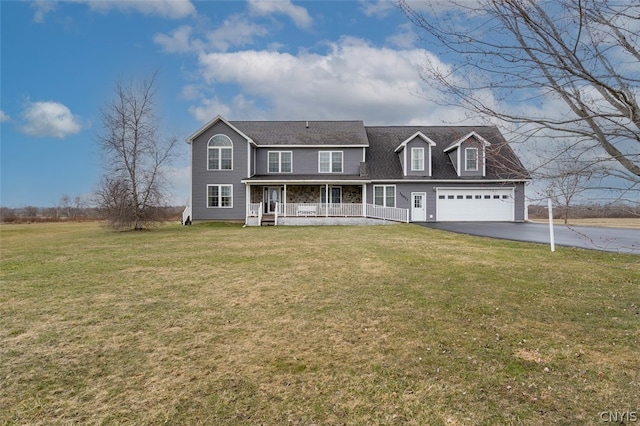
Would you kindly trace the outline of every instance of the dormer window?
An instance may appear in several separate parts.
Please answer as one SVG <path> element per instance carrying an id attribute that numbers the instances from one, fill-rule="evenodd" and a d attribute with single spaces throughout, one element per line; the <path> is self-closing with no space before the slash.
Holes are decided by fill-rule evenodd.
<path id="1" fill-rule="evenodd" d="M 217 134 L 210 139 L 208 143 L 208 170 L 232 170 L 233 158 L 233 144 L 231 140 L 228 136 L 221 134 Z"/>
<path id="2" fill-rule="evenodd" d="M 422 177 L 431 176 L 432 170 L 432 147 L 436 147 L 436 143 L 424 134 L 418 131 L 398 145 L 394 152 L 398 154 L 402 166 L 403 176 L 411 176 Z"/>
<path id="3" fill-rule="evenodd" d="M 424 171 L 424 147 L 415 147 L 411 149 L 411 171 Z"/>
<path id="4" fill-rule="evenodd" d="M 478 171 L 478 148 L 472 147 L 468 147 L 470 148 L 465 148 L 465 171 Z"/>

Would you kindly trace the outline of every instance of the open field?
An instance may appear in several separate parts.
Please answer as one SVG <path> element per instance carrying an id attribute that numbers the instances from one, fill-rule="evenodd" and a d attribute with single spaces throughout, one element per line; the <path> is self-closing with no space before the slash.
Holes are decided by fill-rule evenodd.
<path id="1" fill-rule="evenodd" d="M 542 245 L 470 237 L 407 224 L 372 227 L 294 227 L 242 228 L 236 225 L 167 225 L 153 232 L 111 233 L 94 223 L 1 225 L 0 360 L 0 424 L 263 424 L 268 425 L 409 424 L 598 424 L 601 412 L 639 412 L 640 385 L 640 257 L 559 247 L 554 254 Z"/>
<path id="2" fill-rule="evenodd" d="M 577 219 L 570 218 L 567 225 L 574 226 L 583 226 L 606 227 L 621 228 L 636 229 L 640 229 L 640 218 L 575 218 Z M 548 223 L 548 219 L 540 218 L 542 219 L 530 219 L 531 222 L 542 223 Z M 554 224 L 564 225 L 564 219 L 554 219 Z"/>

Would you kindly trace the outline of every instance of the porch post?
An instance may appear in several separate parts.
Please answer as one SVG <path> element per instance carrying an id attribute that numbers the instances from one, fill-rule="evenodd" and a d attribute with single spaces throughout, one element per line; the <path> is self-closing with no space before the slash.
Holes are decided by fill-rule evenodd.
<path id="1" fill-rule="evenodd" d="M 366 183 L 362 185 L 362 216 L 365 217 L 366 217 L 366 193 L 367 185 Z"/>
<path id="2" fill-rule="evenodd" d="M 328 212 L 329 212 L 328 208 L 329 204 L 329 199 L 330 195 L 328 190 L 329 186 L 328 184 L 329 183 L 325 184 L 325 196 L 326 194 L 325 203 L 325 217 L 328 217 Z"/>
<path id="3" fill-rule="evenodd" d="M 287 214 L 286 212 L 287 210 L 287 185 L 285 182 L 284 186 L 283 195 L 283 214 L 286 218 Z"/>
<path id="4" fill-rule="evenodd" d="M 246 206 L 245 217 L 245 226 L 248 222 L 248 219 L 250 211 L 251 198 L 250 196 L 251 192 L 250 188 L 250 184 L 246 183 L 248 184 L 245 184 L 245 202 Z"/>

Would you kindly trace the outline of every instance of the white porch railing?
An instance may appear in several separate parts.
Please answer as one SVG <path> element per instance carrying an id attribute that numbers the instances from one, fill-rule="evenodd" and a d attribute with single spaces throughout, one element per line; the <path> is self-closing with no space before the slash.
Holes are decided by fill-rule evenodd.
<path id="1" fill-rule="evenodd" d="M 368 217 L 387 220 L 402 222 L 408 222 L 409 217 L 408 214 L 408 209 L 404 209 L 392 207 L 388 207 L 378 206 L 370 204 L 366 204 L 366 216 Z"/>
<path id="2" fill-rule="evenodd" d="M 281 215 L 287 217 L 324 217 L 328 216 L 335 217 L 363 217 L 363 208 L 361 203 L 332 203 L 328 204 L 324 203 L 283 203 L 280 212 Z"/>
<path id="3" fill-rule="evenodd" d="M 351 203 L 284 203 L 276 202 L 274 208 L 274 224 L 278 226 L 279 218 L 296 217 L 365 217 L 398 222 L 408 222 L 409 218 L 409 213 L 408 209 L 389 207 L 376 206 L 371 204 Z M 247 218 L 258 218 L 257 223 L 261 225 L 264 207 L 263 203 L 250 203 L 247 213 Z"/>
<path id="4" fill-rule="evenodd" d="M 182 213 L 182 224 L 184 225 L 190 225 L 193 219 L 192 214 L 192 210 L 191 201 L 189 201 Z"/>
<path id="5" fill-rule="evenodd" d="M 351 203 L 278 203 L 275 210 L 276 224 L 279 216 L 282 217 L 366 217 L 399 222 L 408 222 L 409 218 L 409 213 L 408 209 L 389 207 L 376 206 L 371 204 Z"/>
<path id="6" fill-rule="evenodd" d="M 263 208 L 263 203 L 249 203 L 249 208 L 247 212 L 247 218 L 253 217 L 258 218 L 258 224 L 261 224 L 262 220 Z"/>

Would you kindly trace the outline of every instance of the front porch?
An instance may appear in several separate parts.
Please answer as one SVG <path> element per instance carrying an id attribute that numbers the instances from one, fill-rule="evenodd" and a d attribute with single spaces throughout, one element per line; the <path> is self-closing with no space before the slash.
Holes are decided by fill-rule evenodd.
<path id="1" fill-rule="evenodd" d="M 264 207 L 262 203 L 250 203 L 245 224 L 249 226 L 274 225 L 365 225 L 391 223 L 408 222 L 408 209 L 376 206 L 371 204 L 335 204 L 323 205 L 319 203 L 277 203 L 274 213 L 263 214 Z"/>
<path id="2" fill-rule="evenodd" d="M 318 185 L 258 185 L 246 186 L 250 201 L 248 204 L 246 225 L 253 226 L 259 226 L 267 222 L 274 225 L 338 225 L 343 224 L 364 225 L 391 222 L 408 222 L 409 214 L 407 209 L 377 206 L 366 202 L 366 184 L 358 185 L 334 185 L 329 183 Z"/>

